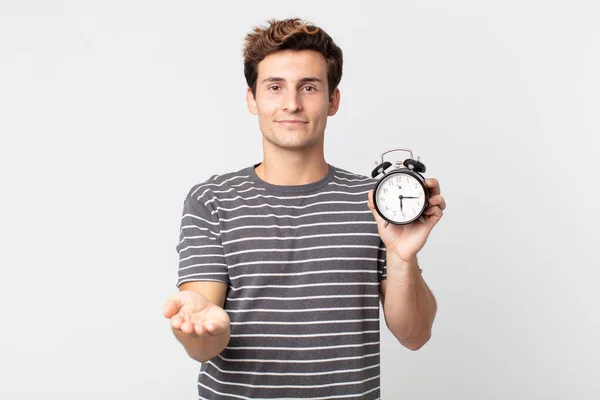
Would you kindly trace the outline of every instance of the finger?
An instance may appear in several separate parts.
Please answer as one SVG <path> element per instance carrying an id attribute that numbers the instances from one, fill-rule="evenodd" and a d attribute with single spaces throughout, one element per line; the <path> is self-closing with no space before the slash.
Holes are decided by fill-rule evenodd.
<path id="1" fill-rule="evenodd" d="M 443 211 L 446 207 L 446 203 L 444 198 L 440 195 L 438 195 L 431 197 L 429 200 L 429 204 L 433 206 L 439 206 Z"/>
<path id="2" fill-rule="evenodd" d="M 220 324 L 212 322 L 210 322 L 205 325 L 206 330 L 209 334 L 214 335 L 219 335 L 225 333 L 226 329 Z"/>
<path id="3" fill-rule="evenodd" d="M 180 328 L 181 331 L 187 334 L 189 334 L 194 333 L 195 329 L 194 325 L 191 321 L 187 320 L 183 322 Z"/>
<path id="4" fill-rule="evenodd" d="M 442 212 L 441 208 L 438 206 L 431 206 L 425 210 L 424 214 L 428 216 L 434 215 L 434 214 Z"/>
<path id="5" fill-rule="evenodd" d="M 425 218 L 427 223 L 431 224 L 432 226 L 436 224 L 442 217 L 443 216 L 443 212 L 441 209 L 437 208 L 431 215 L 427 215 Z"/>
<path id="6" fill-rule="evenodd" d="M 381 217 L 377 211 L 376 211 L 373 198 L 374 194 L 374 190 L 372 190 L 368 192 L 368 206 L 371 211 L 374 218 L 378 225 L 380 225 L 385 224 L 385 220 Z"/>
<path id="7" fill-rule="evenodd" d="M 374 212 L 375 210 L 373 199 L 373 190 L 370 190 L 368 193 L 368 206 L 371 211 Z"/>
<path id="8" fill-rule="evenodd" d="M 163 308 L 163 314 L 166 318 L 170 318 L 178 312 L 182 305 L 181 300 L 179 296 L 179 293 L 175 293 L 168 299 Z"/>
<path id="9" fill-rule="evenodd" d="M 205 327 L 202 323 L 196 323 L 194 326 L 194 331 L 197 336 L 201 336 L 207 333 L 208 333 Z"/>
<path id="10" fill-rule="evenodd" d="M 439 182 L 437 179 L 433 178 L 428 178 L 424 181 L 429 189 L 430 193 L 430 197 L 432 197 L 441 194 Z"/>
<path id="11" fill-rule="evenodd" d="M 185 319 L 180 315 L 176 315 L 172 317 L 171 316 L 170 322 L 171 320 L 171 326 L 175 329 L 180 330 L 182 325 L 185 321 Z"/>
<path id="12" fill-rule="evenodd" d="M 425 217 L 425 223 L 432 229 L 439 222 L 443 215 L 443 211 L 439 210 L 438 212 L 432 215 L 428 216 Z"/>

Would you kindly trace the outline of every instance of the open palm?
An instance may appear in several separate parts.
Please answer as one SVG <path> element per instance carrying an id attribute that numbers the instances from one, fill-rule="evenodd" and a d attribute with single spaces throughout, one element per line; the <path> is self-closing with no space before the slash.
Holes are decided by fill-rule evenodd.
<path id="1" fill-rule="evenodd" d="M 166 302 L 163 313 L 165 317 L 170 319 L 172 327 L 181 331 L 187 334 L 206 335 L 218 336 L 225 333 L 229 330 L 230 320 L 228 314 L 220 307 L 212 303 L 204 296 L 197 292 L 188 290 L 176 293 Z"/>

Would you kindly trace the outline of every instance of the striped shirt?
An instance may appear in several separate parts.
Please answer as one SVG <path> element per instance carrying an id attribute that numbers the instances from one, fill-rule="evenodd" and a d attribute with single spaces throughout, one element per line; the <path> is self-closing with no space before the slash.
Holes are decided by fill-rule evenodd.
<path id="1" fill-rule="evenodd" d="M 185 200 L 179 242 L 176 247 L 179 254 L 178 285 L 192 281 L 220 281 L 229 284 L 224 308 L 231 320 L 231 340 L 218 356 L 202 364 L 198 380 L 198 396 L 203 399 L 306 399 L 334 399 L 343 398 L 378 399 L 380 395 L 379 281 L 386 278 L 385 248 L 379 236 L 375 220 L 367 204 L 367 194 L 377 181 L 330 165 L 328 174 L 317 182 L 296 186 L 271 185 L 257 177 L 254 165 L 236 172 L 215 176 L 191 189 Z"/>

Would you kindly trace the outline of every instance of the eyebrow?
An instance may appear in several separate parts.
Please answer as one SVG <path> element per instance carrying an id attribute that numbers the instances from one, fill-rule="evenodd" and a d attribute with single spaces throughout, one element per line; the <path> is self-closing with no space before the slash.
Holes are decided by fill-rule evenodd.
<path id="1" fill-rule="evenodd" d="M 315 77 L 304 77 L 299 80 L 300 83 L 313 82 L 318 82 L 323 83 L 323 80 L 319 78 Z M 280 82 L 285 81 L 285 79 L 280 77 L 267 77 L 260 83 L 271 82 Z"/>

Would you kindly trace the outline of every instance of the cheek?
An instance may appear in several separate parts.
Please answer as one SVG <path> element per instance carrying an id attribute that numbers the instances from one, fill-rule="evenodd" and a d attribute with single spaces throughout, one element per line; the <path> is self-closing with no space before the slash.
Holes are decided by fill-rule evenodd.
<path id="1" fill-rule="evenodd" d="M 264 103 L 258 104 L 257 102 L 257 107 L 258 113 L 261 118 L 270 118 L 274 116 L 276 111 L 278 108 L 278 104 L 276 103 L 272 103 L 268 102 L 270 103 Z"/>

